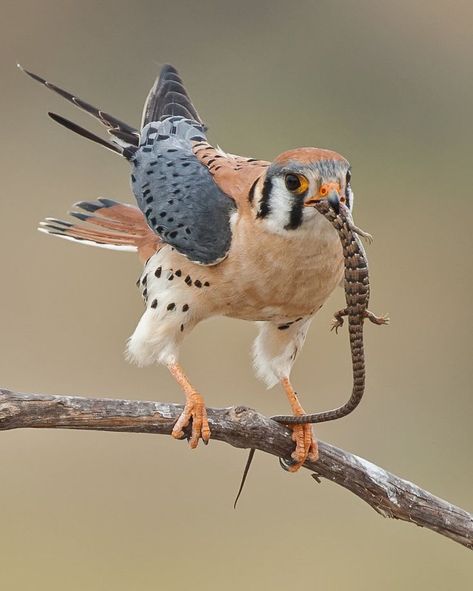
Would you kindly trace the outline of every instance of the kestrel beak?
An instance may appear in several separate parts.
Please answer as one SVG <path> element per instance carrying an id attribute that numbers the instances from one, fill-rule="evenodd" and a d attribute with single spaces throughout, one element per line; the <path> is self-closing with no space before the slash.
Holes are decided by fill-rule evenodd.
<path id="1" fill-rule="evenodd" d="M 330 205 L 337 215 L 338 215 L 340 208 L 340 198 L 338 192 L 337 192 L 333 190 L 329 193 L 328 197 L 328 201 Z"/>
<path id="2" fill-rule="evenodd" d="M 310 197 L 304 202 L 304 206 L 308 207 L 312 206 L 317 202 L 323 199 L 327 199 L 329 203 L 336 213 L 338 214 L 340 201 L 344 201 L 344 197 L 340 198 L 340 192 L 341 188 L 339 182 L 328 182 L 322 184 L 319 189 L 318 193 Z"/>

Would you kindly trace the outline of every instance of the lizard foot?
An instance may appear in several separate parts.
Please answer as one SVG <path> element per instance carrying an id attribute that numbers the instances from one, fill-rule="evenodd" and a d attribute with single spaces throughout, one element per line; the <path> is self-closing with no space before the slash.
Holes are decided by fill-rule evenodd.
<path id="1" fill-rule="evenodd" d="M 367 318 L 373 323 L 379 325 L 387 325 L 390 323 L 390 319 L 388 315 L 380 316 L 379 317 L 367 310 L 365 312 L 365 318 Z"/>

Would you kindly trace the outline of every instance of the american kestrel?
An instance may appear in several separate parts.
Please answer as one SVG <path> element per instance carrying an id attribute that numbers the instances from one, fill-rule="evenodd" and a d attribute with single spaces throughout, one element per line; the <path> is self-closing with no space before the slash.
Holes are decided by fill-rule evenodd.
<path id="1" fill-rule="evenodd" d="M 204 400 L 188 379 L 178 361 L 180 344 L 199 321 L 218 315 L 258 322 L 259 331 L 253 347 L 254 366 L 259 377 L 270 387 L 280 382 L 295 415 L 305 414 L 290 381 L 291 369 L 302 347 L 312 319 L 342 279 L 344 265 L 341 245 L 336 230 L 313 206 L 319 199 L 338 199 L 352 210 L 353 194 L 350 184 L 350 165 L 344 157 L 331 150 L 309 147 L 285 151 L 272 162 L 228 154 L 208 143 L 205 127 L 190 99 L 175 68 L 165 65 L 146 99 L 140 128 L 136 129 L 30 72 L 26 73 L 97 119 L 107 128 L 112 140 L 107 141 L 57 114 L 49 114 L 58 123 L 126 158 L 131 165 L 131 185 L 138 207 L 106 199 L 78 202 L 71 214 L 79 224 L 48 217 L 39 230 L 67 239 L 105 248 L 137 251 L 145 268 L 138 282 L 146 308 L 127 346 L 128 359 L 141 366 L 159 363 L 166 366 L 184 391 L 186 398 L 185 407 L 171 434 L 179 440 L 191 422 L 190 445 L 194 449 L 201 438 L 206 444 L 211 436 Z M 308 457 L 317 459 L 317 444 L 310 425 L 293 425 L 294 444 L 292 471 L 296 471 Z"/>

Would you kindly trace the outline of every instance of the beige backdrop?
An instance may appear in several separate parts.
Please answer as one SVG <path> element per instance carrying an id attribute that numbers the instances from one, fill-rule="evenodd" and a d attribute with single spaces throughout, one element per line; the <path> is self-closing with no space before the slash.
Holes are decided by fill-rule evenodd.
<path id="1" fill-rule="evenodd" d="M 0 207 L 0 252 L 2 266 L 0 384 L 15 390 L 179 401 L 183 398 L 164 368 L 136 369 L 123 360 L 124 345 L 143 309 L 134 283 L 140 270 L 134 255 L 95 250 L 46 237 L 34 229 L 43 216 L 63 216 L 72 202 L 104 195 L 132 202 L 127 162 L 59 128 L 45 116 L 50 109 L 95 128 L 92 121 L 15 70 L 17 61 L 134 125 L 138 123 L 144 97 L 163 62 L 178 66 L 214 140 L 231 152 L 271 159 L 289 147 L 312 145 L 336 149 L 352 161 L 357 223 L 376 236 L 370 251 L 374 311 L 392 315 L 389 329 L 367 326 L 368 384 L 362 407 L 348 419 L 318 428 L 320 437 L 361 455 L 466 508 L 472 509 L 472 277 L 472 2 L 377 1 L 221 2 L 3 0 L 1 32 L 1 159 L 3 186 Z M 176 589 L 285 589 L 294 585 L 323 590 L 467 589 L 473 580 L 471 553 L 442 537 L 407 524 L 386 521 L 352 495 L 327 482 L 317 486 L 306 472 L 292 476 L 281 471 L 275 458 L 258 456 L 238 511 L 231 508 L 246 454 L 216 442 L 194 452 L 169 438 L 121 434 L 55 431 L 0 432 L 0 582 L 9 591 Z M 256 329 L 249 323 L 215 319 L 197 328 L 184 346 L 182 362 L 211 405 L 249 404 L 268 414 L 288 410 L 281 391 L 268 391 L 253 377 L 248 350 Z M 339 290 L 316 319 L 293 377 L 307 409 L 325 409 L 343 401 L 351 387 L 347 333 L 337 337 L 327 331 L 331 313 L 342 305 L 344 295 Z"/>

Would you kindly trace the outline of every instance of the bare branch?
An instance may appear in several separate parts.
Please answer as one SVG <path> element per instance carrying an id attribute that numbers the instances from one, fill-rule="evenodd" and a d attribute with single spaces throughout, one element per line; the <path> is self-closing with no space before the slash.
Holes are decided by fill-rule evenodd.
<path id="1" fill-rule="evenodd" d="M 313 472 L 316 479 L 323 477 L 350 490 L 383 516 L 411 522 L 441 534 L 469 548 L 473 548 L 473 516 L 467 512 L 357 456 L 323 442 L 319 442 L 320 458 L 317 462 L 306 462 L 305 467 Z M 54 396 L 31 394 L 22 394 L 0 389 L 0 430 L 23 428 L 60 428 L 161 434 L 170 435 L 174 423 L 182 410 L 182 405 L 156 402 L 107 399 L 95 399 L 72 396 Z M 247 407 L 233 407 L 222 409 L 207 409 L 213 438 L 239 448 L 253 448 L 280 457 L 289 459 L 293 446 L 289 430 L 268 418 Z"/>

